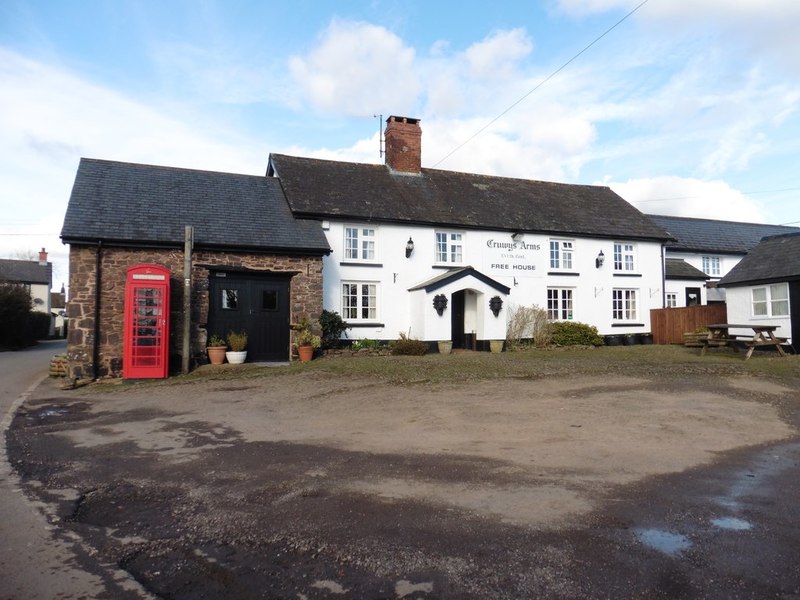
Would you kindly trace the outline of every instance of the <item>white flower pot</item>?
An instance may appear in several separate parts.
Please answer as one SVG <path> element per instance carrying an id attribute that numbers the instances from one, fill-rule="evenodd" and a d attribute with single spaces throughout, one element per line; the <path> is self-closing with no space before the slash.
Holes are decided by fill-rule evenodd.
<path id="1" fill-rule="evenodd" d="M 232 351 L 226 351 L 226 358 L 230 364 L 241 364 L 245 362 L 247 351 L 238 351 L 240 352 Z"/>

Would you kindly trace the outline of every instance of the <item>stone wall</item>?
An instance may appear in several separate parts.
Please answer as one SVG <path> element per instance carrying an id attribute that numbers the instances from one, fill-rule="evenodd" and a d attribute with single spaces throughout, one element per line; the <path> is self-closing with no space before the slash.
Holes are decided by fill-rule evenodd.
<path id="1" fill-rule="evenodd" d="M 100 274 L 101 288 L 99 326 L 99 356 L 97 372 L 98 377 L 120 377 L 122 370 L 125 287 L 128 268 L 138 264 L 156 264 L 170 269 L 170 364 L 172 372 L 181 367 L 183 320 L 183 249 L 168 250 L 103 247 L 100 251 Z M 291 322 L 297 322 L 303 318 L 318 319 L 323 307 L 322 258 L 248 253 L 195 251 L 193 255 L 191 337 L 192 358 L 190 362 L 194 365 L 205 360 L 206 325 L 209 308 L 209 267 L 230 267 L 275 272 L 294 272 L 290 287 Z M 70 298 L 67 309 L 70 325 L 67 343 L 68 375 L 73 379 L 93 378 L 93 353 L 95 326 L 96 246 L 71 245 L 70 250 Z"/>

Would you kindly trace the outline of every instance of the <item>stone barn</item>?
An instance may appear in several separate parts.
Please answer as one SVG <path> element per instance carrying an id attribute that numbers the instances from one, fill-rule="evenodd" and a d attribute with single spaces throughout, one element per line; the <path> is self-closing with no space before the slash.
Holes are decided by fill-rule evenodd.
<path id="1" fill-rule="evenodd" d="M 139 265 L 153 265 L 170 270 L 170 290 L 168 303 L 170 371 L 178 370 L 183 362 L 186 225 L 192 227 L 193 237 L 190 254 L 190 364 L 204 363 L 206 338 L 213 333 L 224 337 L 230 329 L 249 333 L 248 361 L 289 361 L 291 356 L 291 324 L 304 318 L 317 319 L 323 308 L 322 257 L 331 251 L 318 221 L 293 218 L 277 178 L 134 164 L 85 158 L 80 161 L 61 234 L 62 241 L 70 246 L 70 282 L 68 356 L 70 376 L 74 379 L 120 376 L 123 359 L 126 279 L 129 268 Z"/>

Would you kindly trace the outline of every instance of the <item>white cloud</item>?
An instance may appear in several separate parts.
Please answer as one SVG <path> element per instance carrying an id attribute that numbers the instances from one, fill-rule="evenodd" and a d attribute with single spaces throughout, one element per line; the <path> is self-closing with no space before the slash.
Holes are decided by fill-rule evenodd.
<path id="1" fill-rule="evenodd" d="M 59 276 L 66 277 L 66 250 L 58 238 L 79 159 L 85 157 L 259 174 L 264 172 L 265 153 L 247 140 L 235 137 L 206 123 L 214 120 L 189 113 L 173 116 L 156 106 L 144 106 L 102 86 L 83 80 L 69 72 L 34 61 L 0 48 L 0 167 L 0 206 L 3 216 L 0 240 L 0 255 L 10 256 L 19 250 L 47 248 Z"/>
<path id="2" fill-rule="evenodd" d="M 248 57 L 240 56 L 227 48 L 213 47 L 201 47 L 181 42 L 153 43 L 150 54 L 156 68 L 161 73 L 161 80 L 166 89 L 181 96 L 185 102 L 191 97 L 200 102 L 215 102 L 227 104 L 246 104 L 275 99 L 279 100 L 286 96 L 286 91 L 275 83 L 280 80 L 270 73 L 269 69 L 263 65 L 252 66 Z"/>
<path id="3" fill-rule="evenodd" d="M 420 89 L 420 84 L 414 69 L 415 50 L 405 45 L 400 38 L 383 27 L 361 22 L 334 20 L 323 33 L 315 47 L 304 56 L 293 56 L 289 62 L 290 71 L 307 101 L 318 110 L 354 116 L 361 116 L 385 110 L 403 111 L 415 105 Z"/>
<path id="4" fill-rule="evenodd" d="M 470 74 L 473 79 L 493 83 L 511 78 L 517 71 L 519 61 L 530 54 L 533 48 L 533 43 L 525 30 L 518 28 L 517 29 L 498 31 L 492 34 L 483 40 L 470 46 L 464 53 Z"/>
<path id="5" fill-rule="evenodd" d="M 764 222 L 764 215 L 758 204 L 721 180 L 706 181 L 697 179 L 672 176 L 660 176 L 651 178 L 631 179 L 625 182 L 617 182 L 605 181 L 600 183 L 608 186 L 634 206 L 644 213 L 748 222 Z"/>
<path id="6" fill-rule="evenodd" d="M 665 1 L 653 0 L 644 5 L 635 14 L 635 18 L 649 25 L 656 34 L 656 28 L 664 35 L 672 36 L 690 31 L 701 32 L 706 35 L 716 32 L 726 40 L 725 46 L 732 52 L 752 59 L 754 55 L 775 63 L 800 75 L 800 54 L 796 50 L 796 39 L 797 25 L 800 20 L 800 4 L 795 0 L 701 0 L 673 0 Z M 613 10 L 620 11 L 629 11 L 640 4 L 640 0 L 556 0 L 557 9 L 573 17 L 583 17 Z"/>

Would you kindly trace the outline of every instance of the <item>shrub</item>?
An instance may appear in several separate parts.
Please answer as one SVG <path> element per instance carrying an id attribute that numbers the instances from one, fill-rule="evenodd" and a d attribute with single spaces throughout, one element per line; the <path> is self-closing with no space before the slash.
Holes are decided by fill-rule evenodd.
<path id="1" fill-rule="evenodd" d="M 511 307 L 507 331 L 507 345 L 510 350 L 523 346 L 523 340 L 532 340 L 537 347 L 541 347 L 549 345 L 551 341 L 551 326 L 546 310 L 535 305 L 529 307 L 523 306 L 517 306 Z"/>
<path id="2" fill-rule="evenodd" d="M 394 355 L 407 355 L 420 356 L 426 354 L 428 350 L 428 345 L 423 341 L 409 338 L 404 334 L 400 333 L 400 338 L 391 344 L 391 353 Z"/>
<path id="3" fill-rule="evenodd" d="M 319 319 L 319 323 L 322 330 L 321 343 L 324 348 L 331 348 L 336 346 L 341 337 L 345 332 L 348 327 L 347 324 L 336 311 L 323 310 Z"/>
<path id="4" fill-rule="evenodd" d="M 603 338 L 599 335 L 596 327 L 584 323 L 567 321 L 555 322 L 551 324 L 552 336 L 553 343 L 560 346 L 566 346 L 585 345 L 598 346 L 603 345 Z"/>
<path id="5" fill-rule="evenodd" d="M 46 339 L 50 336 L 50 327 L 52 318 L 50 314 L 37 311 L 31 311 L 29 317 L 29 325 L 31 337 L 31 341 Z"/>
<path id="6" fill-rule="evenodd" d="M 11 348 L 19 348 L 31 345 L 36 341 L 33 336 L 30 325 L 31 305 L 31 299 L 28 293 L 23 287 L 4 283 L 0 288 L 0 345 Z"/>
<path id="7" fill-rule="evenodd" d="M 228 344 L 232 350 L 230 351 L 239 352 L 244 351 L 246 348 L 248 340 L 248 336 L 246 331 L 237 332 L 233 331 L 228 333 L 227 340 Z"/>
<path id="8" fill-rule="evenodd" d="M 227 346 L 226 341 L 220 336 L 216 334 L 212 334 L 207 341 L 207 347 L 216 347 Z"/>
<path id="9" fill-rule="evenodd" d="M 379 348 L 380 344 L 377 340 L 367 339 L 362 339 L 358 340 L 354 340 L 351 345 L 351 350 L 370 349 L 375 349 Z"/>
<path id="10" fill-rule="evenodd" d="M 312 330 L 305 328 L 307 329 L 300 329 L 297 334 L 296 341 L 296 346 L 311 346 L 315 349 L 321 347 L 321 340 L 320 336 L 313 334 Z"/>

